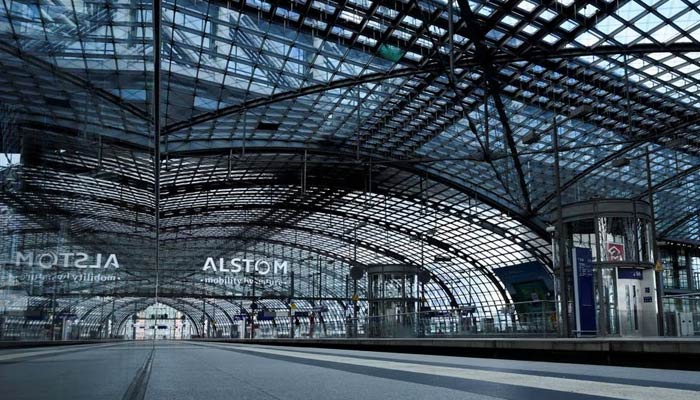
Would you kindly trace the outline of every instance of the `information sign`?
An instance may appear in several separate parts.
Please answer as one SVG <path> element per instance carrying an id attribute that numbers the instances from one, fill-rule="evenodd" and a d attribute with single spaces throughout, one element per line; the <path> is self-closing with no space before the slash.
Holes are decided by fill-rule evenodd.
<path id="1" fill-rule="evenodd" d="M 576 313 L 576 326 L 578 334 L 587 335 L 596 334 L 596 315 L 594 295 L 592 251 L 588 248 L 581 248 L 575 247 L 573 257 L 574 290 Z"/>

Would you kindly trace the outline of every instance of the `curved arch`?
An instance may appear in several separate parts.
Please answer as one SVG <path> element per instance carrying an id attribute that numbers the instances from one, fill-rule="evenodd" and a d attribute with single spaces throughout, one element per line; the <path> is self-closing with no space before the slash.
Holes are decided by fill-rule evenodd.
<path id="1" fill-rule="evenodd" d="M 402 256 L 398 253 L 388 250 L 383 250 L 367 242 L 358 240 L 358 246 L 370 251 L 373 251 L 398 261 L 400 263 L 404 263 L 414 265 L 420 265 Z M 478 266 L 490 280 L 503 297 L 504 301 L 508 302 L 508 296 L 498 280 L 488 269 L 482 266 Z M 457 303 L 456 299 L 446 283 L 438 275 L 431 271 L 432 277 L 445 292 L 451 302 Z M 208 237 L 198 237 L 189 240 L 233 239 L 245 240 L 250 238 L 244 237 L 229 236 L 215 237 L 210 236 Z M 303 228 L 292 225 L 285 226 L 285 228 L 313 233 L 315 230 L 307 228 Z M 343 241 L 349 244 L 354 243 L 343 239 L 341 235 L 322 234 L 325 236 Z M 273 242 L 268 238 L 257 238 L 256 241 L 269 242 Z M 272 226 L 269 224 L 248 224 L 255 226 Z M 277 243 L 288 245 L 292 245 L 288 242 L 281 241 Z M 299 245 L 293 245 L 294 248 Z M 168 239 L 164 239 L 166 242 Z"/>
<path id="2" fill-rule="evenodd" d="M 256 226 L 272 228 L 279 228 L 307 232 L 316 235 L 329 237 L 352 244 L 356 241 L 358 246 L 385 255 L 402 263 L 414 265 L 419 265 L 399 253 L 386 249 L 382 249 L 375 245 L 360 239 L 349 239 L 344 236 L 315 229 L 293 225 L 250 222 L 227 223 L 226 226 Z M 459 251 L 455 251 L 448 245 L 433 238 L 428 238 L 427 243 L 445 251 L 451 252 L 457 256 L 464 259 L 469 263 L 474 266 L 490 279 L 507 302 L 508 296 L 497 277 L 495 277 L 489 268 L 484 266 L 478 261 L 467 255 Z M 415 239 L 419 239 L 419 235 L 412 235 Z"/>
<path id="3" fill-rule="evenodd" d="M 191 316 L 191 312 L 182 309 L 177 305 L 181 304 L 201 312 L 204 316 L 205 314 L 204 310 L 198 308 L 189 302 L 183 299 L 179 299 L 161 298 L 159 301 L 181 312 L 190 320 L 196 331 L 200 334 L 203 332 L 203 327 L 199 325 L 197 319 Z M 118 309 L 122 310 L 129 306 L 136 304 L 144 303 L 145 306 L 138 309 L 142 310 L 154 304 L 156 299 L 148 297 L 139 297 L 124 304 Z M 127 312 L 124 318 L 119 322 L 117 332 L 120 332 L 123 328 L 124 323 L 133 315 L 139 311 Z M 211 319 L 213 318 L 207 314 L 207 318 Z"/>
<path id="4" fill-rule="evenodd" d="M 224 205 L 192 208 L 180 208 L 175 216 L 180 217 L 191 215 L 203 212 L 212 212 L 233 210 L 238 211 L 261 210 L 273 208 L 277 210 L 301 211 L 347 218 L 356 221 L 367 223 L 389 231 L 408 235 L 414 239 L 419 239 L 420 234 L 394 222 L 388 221 L 375 217 L 344 212 L 331 208 L 321 207 L 311 204 L 280 204 L 249 203 L 232 207 Z M 510 240 L 515 244 L 520 245 L 541 260 L 547 260 L 542 252 L 526 240 L 520 240 L 510 232 L 475 215 L 466 215 L 450 209 L 450 215 L 457 216 L 481 228 Z M 202 228 L 232 226 L 224 222 L 216 223 L 201 222 L 176 225 L 168 225 L 163 228 L 163 232 L 178 231 L 185 228 L 192 230 Z M 451 207 L 437 204 L 431 204 L 432 210 L 443 212 Z M 447 245 L 428 235 L 428 239 L 442 244 L 436 246 L 444 250 L 452 252 Z M 408 196 L 400 197 L 409 200 Z"/>

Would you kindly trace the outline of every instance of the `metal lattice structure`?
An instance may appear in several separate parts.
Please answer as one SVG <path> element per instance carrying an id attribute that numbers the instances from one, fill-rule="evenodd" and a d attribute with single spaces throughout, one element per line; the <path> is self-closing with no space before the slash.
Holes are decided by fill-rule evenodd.
<path id="1" fill-rule="evenodd" d="M 10 255 L 16 245 L 124 254 L 117 281 L 62 288 L 62 293 L 87 296 L 92 305 L 107 301 L 146 307 L 157 280 L 161 298 L 200 321 L 194 298 L 208 298 L 233 314 L 238 306 L 225 298 L 250 295 L 249 289 L 203 284 L 202 258 L 237 253 L 289 258 L 299 280 L 297 297 L 336 299 L 345 308 L 349 267 L 374 263 L 423 265 L 434 277 L 426 289 L 427 302 L 439 309 L 475 301 L 485 316 L 510 298 L 494 269 L 534 260 L 550 265 L 549 235 L 545 231 L 555 206 L 551 131 L 559 138 L 564 203 L 596 197 L 643 198 L 653 192 L 658 238 L 700 243 L 699 139 L 700 117 L 700 9 L 689 0 L 427 1 L 159 1 L 161 18 L 153 22 L 152 1 L 7 0 L 0 9 L 0 95 L 4 154 L 17 155 L 2 164 L 3 255 Z M 652 188 L 647 187 L 645 157 L 651 160 Z M 159 57 L 154 57 L 154 27 L 160 31 Z M 9 282 L 21 274 L 5 259 Z M 288 288 L 281 287 L 268 298 L 288 298 Z M 154 85 L 154 62 L 159 59 L 161 81 Z M 316 288 L 312 274 L 319 269 L 325 278 Z M 160 266 L 154 266 L 154 247 L 160 246 Z M 160 165 L 154 165 L 155 140 L 159 145 Z"/>

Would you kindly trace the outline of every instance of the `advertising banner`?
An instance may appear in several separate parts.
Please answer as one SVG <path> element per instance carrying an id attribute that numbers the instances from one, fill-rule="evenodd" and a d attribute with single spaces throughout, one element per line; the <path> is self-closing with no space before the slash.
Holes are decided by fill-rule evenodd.
<path id="1" fill-rule="evenodd" d="M 596 335 L 596 311 L 595 306 L 592 252 L 590 248 L 581 248 L 575 247 L 573 257 L 573 267 L 576 315 L 576 328 L 578 333 L 582 335 Z"/>

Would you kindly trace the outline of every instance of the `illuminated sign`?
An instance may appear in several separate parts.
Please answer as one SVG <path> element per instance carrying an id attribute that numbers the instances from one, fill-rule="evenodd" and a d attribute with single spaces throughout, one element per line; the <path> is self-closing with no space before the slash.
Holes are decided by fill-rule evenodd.
<path id="1" fill-rule="evenodd" d="M 16 252 L 15 259 L 15 265 L 19 266 L 23 265 L 28 266 L 38 266 L 44 269 L 50 269 L 54 266 L 59 266 L 63 268 L 77 268 L 81 269 L 90 268 L 96 269 L 119 268 L 118 260 L 116 254 L 108 254 L 103 259 L 103 254 L 97 253 L 93 258 L 94 262 L 89 261 L 91 257 L 86 253 L 65 253 L 45 252 L 36 254 L 33 252 Z"/>
<path id="2" fill-rule="evenodd" d="M 245 272 L 247 274 L 254 273 L 262 275 L 266 275 L 270 273 L 277 274 L 287 274 L 288 270 L 288 262 L 275 259 L 270 260 L 262 259 L 236 258 L 232 258 L 228 260 L 221 258 L 216 259 L 212 257 L 208 257 L 205 262 L 202 271 L 237 273 Z"/>

